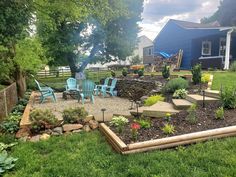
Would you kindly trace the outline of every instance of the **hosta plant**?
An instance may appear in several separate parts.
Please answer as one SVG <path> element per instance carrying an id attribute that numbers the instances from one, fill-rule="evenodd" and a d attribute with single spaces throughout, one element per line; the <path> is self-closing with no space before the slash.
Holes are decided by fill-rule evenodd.
<path id="1" fill-rule="evenodd" d="M 173 95 L 173 98 L 180 99 L 185 99 L 188 93 L 189 92 L 185 89 L 179 89 L 175 91 Z"/>
<path id="2" fill-rule="evenodd" d="M 122 133 L 124 126 L 129 122 L 128 119 L 123 116 L 114 116 L 111 121 L 110 124 L 116 127 L 117 127 L 118 132 L 121 133 Z"/>

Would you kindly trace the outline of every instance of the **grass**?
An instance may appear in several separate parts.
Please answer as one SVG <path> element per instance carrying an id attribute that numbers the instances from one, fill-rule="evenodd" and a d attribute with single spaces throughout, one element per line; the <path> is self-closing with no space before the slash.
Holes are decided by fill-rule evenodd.
<path id="1" fill-rule="evenodd" d="M 236 72 L 214 72 L 213 75 L 214 75 L 213 80 L 212 89 L 215 90 L 220 90 L 221 86 L 221 83 L 223 87 L 226 86 L 232 86 L 236 87 Z"/>
<path id="2" fill-rule="evenodd" d="M 35 143 L 30 142 L 20 143 L 13 148 L 11 156 L 19 158 L 13 171 L 3 176 L 6 177 L 25 177 L 29 176 L 34 177 L 61 177 L 92 176 L 127 177 L 137 177 L 141 176 L 160 177 L 168 177 L 172 176 L 179 177 L 187 177 L 192 176 L 196 177 L 219 176 L 234 176 L 236 173 L 236 145 L 236 138 L 231 138 L 215 141 L 210 141 L 189 146 L 188 148 L 180 147 L 176 149 L 162 150 L 163 151 L 158 150 L 151 152 L 127 155 L 123 156 L 114 152 L 98 131 L 90 133 L 85 133 L 70 135 L 59 137 L 53 137 L 48 140 Z"/>

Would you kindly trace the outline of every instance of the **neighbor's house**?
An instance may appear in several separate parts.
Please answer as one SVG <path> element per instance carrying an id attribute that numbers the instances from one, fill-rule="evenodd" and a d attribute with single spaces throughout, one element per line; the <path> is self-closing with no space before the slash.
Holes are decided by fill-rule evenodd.
<path id="1" fill-rule="evenodd" d="M 175 20 L 169 20 L 168 22 L 157 36 L 154 41 L 154 47 L 149 47 L 144 49 L 144 55 L 146 54 L 151 56 L 151 53 L 153 58 L 158 55 L 158 53 L 162 51 L 171 54 L 176 54 L 181 49 L 183 49 L 183 57 L 181 65 L 181 69 L 190 69 L 194 64 L 198 63 L 202 63 L 203 68 L 218 68 L 229 69 L 229 63 L 234 59 L 236 59 L 236 27 L 220 27 L 217 23 L 211 24 L 202 24 L 183 21 Z M 152 55 L 151 50 L 154 50 Z"/>
<path id="2" fill-rule="evenodd" d="M 139 37 L 138 38 L 138 43 L 135 50 L 134 49 L 133 56 L 137 56 L 138 55 L 140 59 L 141 57 L 143 60 L 143 49 L 148 46 L 153 46 L 153 41 L 144 35 Z"/>

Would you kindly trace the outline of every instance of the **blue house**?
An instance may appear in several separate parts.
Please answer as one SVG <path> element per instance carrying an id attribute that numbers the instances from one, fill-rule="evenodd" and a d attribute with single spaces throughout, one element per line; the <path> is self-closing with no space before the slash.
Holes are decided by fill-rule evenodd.
<path id="1" fill-rule="evenodd" d="M 154 42 L 154 57 L 158 55 L 161 52 L 165 52 L 169 54 L 176 54 L 181 48 L 183 51 L 183 56 L 181 65 L 181 69 L 190 69 L 194 64 L 198 63 L 202 63 L 203 68 L 217 68 L 228 69 L 230 63 L 234 59 L 236 59 L 236 37 L 235 33 L 236 29 L 235 27 L 221 27 L 215 23 L 216 24 L 204 24 L 175 20 L 169 20 L 167 23 L 155 39 Z"/>

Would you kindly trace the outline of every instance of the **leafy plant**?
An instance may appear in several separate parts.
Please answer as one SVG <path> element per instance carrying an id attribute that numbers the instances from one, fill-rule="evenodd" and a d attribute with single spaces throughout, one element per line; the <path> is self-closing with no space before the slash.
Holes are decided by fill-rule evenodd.
<path id="1" fill-rule="evenodd" d="M 197 106 L 198 105 L 195 104 L 191 105 L 191 107 L 187 110 L 188 112 L 188 114 L 186 118 L 186 121 L 190 122 L 191 124 L 195 124 L 197 121 L 197 117 L 196 112 Z"/>
<path id="2" fill-rule="evenodd" d="M 34 109 L 30 114 L 30 120 L 34 122 L 35 121 L 43 121 L 47 123 L 48 124 L 53 125 L 57 124 L 58 121 L 54 114 L 49 110 L 48 109 L 44 110 L 40 109 Z"/>
<path id="3" fill-rule="evenodd" d="M 161 95 L 154 95 L 149 97 L 144 101 L 144 105 L 146 106 L 150 106 L 158 102 L 159 101 L 164 101 L 164 97 Z"/>
<path id="4" fill-rule="evenodd" d="M 88 112 L 83 108 L 85 107 L 76 107 L 78 108 L 73 108 L 65 109 L 63 112 L 63 116 L 62 114 L 64 122 L 65 123 L 76 123 L 80 120 L 85 119 L 88 114 Z"/>
<path id="5" fill-rule="evenodd" d="M 138 131 L 140 128 L 141 127 L 139 123 L 132 123 L 131 126 L 131 130 L 132 138 L 135 142 L 137 140 L 138 132 Z"/>
<path id="6" fill-rule="evenodd" d="M 16 165 L 14 164 L 18 159 L 16 158 L 12 158 L 14 157 L 9 156 L 6 150 L 17 144 L 17 143 L 6 144 L 1 142 L 0 143 L 0 175 L 1 175 L 6 171 L 11 169 Z"/>
<path id="7" fill-rule="evenodd" d="M 127 68 L 123 68 L 122 70 L 122 74 L 123 76 L 127 76 L 128 72 L 128 69 Z"/>
<path id="8" fill-rule="evenodd" d="M 138 76 L 140 77 L 144 75 L 144 71 L 145 70 L 141 69 L 139 70 L 138 71 Z"/>
<path id="9" fill-rule="evenodd" d="M 210 80 L 210 76 L 212 75 L 205 73 L 204 73 L 201 78 L 201 82 L 204 83 L 208 83 Z"/>
<path id="10" fill-rule="evenodd" d="M 201 68 L 201 64 L 196 64 L 192 69 L 191 71 L 193 76 L 193 78 L 192 79 L 194 84 L 199 84 L 201 82 L 202 72 Z"/>
<path id="11" fill-rule="evenodd" d="M 116 77 L 116 74 L 114 70 L 111 70 L 111 75 L 113 78 Z"/>
<path id="12" fill-rule="evenodd" d="M 151 122 L 149 120 L 143 119 L 138 119 L 140 120 L 136 120 L 137 124 L 138 122 L 141 127 L 142 128 L 146 129 L 151 127 Z"/>
<path id="13" fill-rule="evenodd" d="M 180 99 L 185 99 L 188 93 L 189 92 L 185 89 L 179 89 L 175 91 L 173 95 L 173 98 Z"/>
<path id="14" fill-rule="evenodd" d="M 111 121 L 110 124 L 116 127 L 117 127 L 118 132 L 121 133 L 122 132 L 125 125 L 129 122 L 128 119 L 123 116 L 114 116 Z"/>
<path id="15" fill-rule="evenodd" d="M 163 78 L 167 78 L 166 79 L 170 77 L 170 66 L 166 65 L 163 67 L 162 74 Z"/>
<path id="16" fill-rule="evenodd" d="M 8 120 L 4 121 L 0 124 L 1 132 L 8 133 L 12 134 L 17 132 L 19 129 L 19 123 L 15 121 L 6 121 Z"/>
<path id="17" fill-rule="evenodd" d="M 166 113 L 165 118 L 166 120 L 170 122 L 171 120 L 171 113 Z"/>
<path id="18" fill-rule="evenodd" d="M 225 87 L 222 91 L 220 95 L 220 98 L 223 108 L 232 109 L 236 108 L 236 89 L 232 87 Z"/>
<path id="19" fill-rule="evenodd" d="M 165 133 L 163 134 L 174 134 L 175 130 L 175 127 L 173 125 L 166 123 L 168 124 L 165 124 L 163 128 L 162 127 L 162 131 Z"/>
<path id="20" fill-rule="evenodd" d="M 176 90 L 181 89 L 187 89 L 189 86 L 188 81 L 182 78 L 174 78 L 176 79 L 172 79 L 169 81 L 167 83 L 163 89 L 164 92 L 167 93 L 174 93 Z"/>
<path id="21" fill-rule="evenodd" d="M 18 103 L 19 104 L 25 106 L 28 104 L 28 99 L 24 98 L 23 98 L 19 100 Z"/>
<path id="22" fill-rule="evenodd" d="M 25 106 L 20 104 L 16 105 L 13 109 L 13 113 L 15 111 L 23 113 L 25 108 Z"/>
<path id="23" fill-rule="evenodd" d="M 7 151 L 2 151 L 0 154 L 0 174 L 2 174 L 6 171 L 11 169 L 15 166 L 15 162 L 19 159 L 15 158 L 14 158 L 8 155 Z"/>
<path id="24" fill-rule="evenodd" d="M 230 66 L 230 71 L 232 72 L 236 72 L 236 61 L 234 61 Z"/>
<path id="25" fill-rule="evenodd" d="M 217 109 L 215 113 L 215 118 L 218 119 L 224 119 L 224 109 L 225 108 L 221 107 Z"/>

